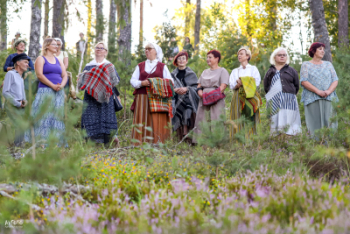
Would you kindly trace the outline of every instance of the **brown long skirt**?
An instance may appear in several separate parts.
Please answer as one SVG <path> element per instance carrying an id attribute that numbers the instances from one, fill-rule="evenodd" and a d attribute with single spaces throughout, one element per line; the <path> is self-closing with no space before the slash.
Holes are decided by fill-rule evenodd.
<path id="1" fill-rule="evenodd" d="M 144 142 L 153 143 L 157 143 L 161 142 L 164 143 L 171 135 L 171 129 L 169 126 L 170 122 L 170 118 L 168 113 L 151 113 L 150 111 L 148 99 L 147 94 L 136 94 L 135 97 L 135 105 L 133 123 L 134 126 L 132 130 L 132 139 L 139 141 L 132 143 L 136 146 L 140 145 Z"/>

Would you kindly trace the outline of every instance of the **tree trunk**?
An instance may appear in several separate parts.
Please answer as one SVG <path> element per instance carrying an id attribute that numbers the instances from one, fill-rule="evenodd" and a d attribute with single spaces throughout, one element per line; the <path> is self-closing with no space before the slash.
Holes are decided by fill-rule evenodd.
<path id="1" fill-rule="evenodd" d="M 246 32 L 248 36 L 248 37 L 252 37 L 252 31 L 251 18 L 252 20 L 250 8 L 251 7 L 250 2 L 250 0 L 245 0 L 245 21 L 247 22 L 246 25 Z"/>
<path id="2" fill-rule="evenodd" d="M 50 0 L 46 0 L 44 3 L 44 37 L 46 38 L 48 35 L 49 19 L 49 15 L 50 5 L 49 7 Z"/>
<path id="3" fill-rule="evenodd" d="M 109 55 L 111 56 L 115 54 L 116 50 L 116 42 L 115 44 L 116 38 L 116 5 L 114 0 L 110 0 L 110 7 L 109 24 L 108 43 L 109 51 Z"/>
<path id="4" fill-rule="evenodd" d="M 278 11 L 277 4 L 277 0 L 269 0 L 267 3 L 267 11 L 269 11 L 268 17 L 269 19 L 269 29 L 273 31 L 273 32 L 277 30 L 277 9 Z"/>
<path id="5" fill-rule="evenodd" d="M 186 0 L 186 3 L 185 8 L 186 6 L 185 15 L 185 24 L 184 33 L 184 37 L 189 37 L 190 23 L 190 16 L 188 12 L 186 11 L 190 4 L 191 4 L 191 0 Z"/>
<path id="6" fill-rule="evenodd" d="M 39 55 L 39 52 L 41 48 L 40 43 L 41 27 L 41 23 L 42 19 L 41 14 L 42 0 L 31 0 L 32 4 L 32 14 L 31 21 L 30 40 L 28 56 L 33 60 L 34 62 Z"/>
<path id="7" fill-rule="evenodd" d="M 103 1 L 101 0 L 96 0 L 96 43 L 102 41 L 103 41 L 104 26 L 103 7 Z"/>
<path id="8" fill-rule="evenodd" d="M 200 35 L 201 13 L 201 0 L 197 0 L 196 7 L 195 24 L 195 40 L 194 45 L 195 53 L 198 53 L 199 45 L 198 45 L 200 41 Z"/>
<path id="9" fill-rule="evenodd" d="M 0 42 L 0 51 L 7 50 L 7 0 L 0 0 Z"/>
<path id="10" fill-rule="evenodd" d="M 338 0 L 338 46 L 341 47 L 349 47 L 349 28 L 348 9 L 348 0 Z"/>
<path id="11" fill-rule="evenodd" d="M 141 49 L 143 46 L 143 19 L 144 7 L 143 0 L 140 0 L 140 25 L 139 40 L 139 45 Z"/>
<path id="12" fill-rule="evenodd" d="M 63 34 L 64 15 L 64 0 L 54 0 L 53 9 L 52 31 L 52 35 L 55 39 L 57 37 L 61 39 L 62 41 L 62 50 L 65 50 L 65 42 Z"/>
<path id="13" fill-rule="evenodd" d="M 123 55 L 127 55 L 128 56 L 127 60 L 128 60 L 127 64 L 131 63 L 130 62 L 129 60 L 130 60 L 129 56 L 131 49 L 131 19 L 130 15 L 131 5 L 130 0 L 123 0 L 118 8 L 119 24 L 120 22 L 119 35 L 118 43 L 119 49 L 119 60 L 125 60 L 125 56 L 121 56 Z"/>
<path id="14" fill-rule="evenodd" d="M 312 16 L 312 24 L 314 32 L 314 41 L 323 43 L 326 47 L 325 50 L 325 54 L 323 60 L 332 62 L 332 58 L 330 44 L 329 34 L 327 29 L 327 25 L 325 19 L 324 9 L 322 0 L 308 0 Z"/>
<path id="15" fill-rule="evenodd" d="M 87 56 L 89 59 L 91 56 L 91 51 L 90 47 L 92 43 L 92 40 L 93 36 L 91 31 L 92 27 L 92 0 L 87 0 L 88 15 L 87 24 Z"/>

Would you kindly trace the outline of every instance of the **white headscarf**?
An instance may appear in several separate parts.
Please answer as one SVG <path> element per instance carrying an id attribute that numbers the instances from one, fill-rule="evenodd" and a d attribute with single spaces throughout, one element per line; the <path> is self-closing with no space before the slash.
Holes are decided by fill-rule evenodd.
<path id="1" fill-rule="evenodd" d="M 148 43 L 152 45 L 153 45 L 153 46 L 157 53 L 157 58 L 159 62 L 162 62 L 163 57 L 164 57 L 161 47 L 155 43 Z"/>

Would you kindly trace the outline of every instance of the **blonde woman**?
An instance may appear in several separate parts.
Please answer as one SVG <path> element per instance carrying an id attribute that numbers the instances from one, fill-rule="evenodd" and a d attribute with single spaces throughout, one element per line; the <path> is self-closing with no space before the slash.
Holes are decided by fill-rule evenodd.
<path id="1" fill-rule="evenodd" d="M 79 89 L 85 89 L 84 100 L 85 108 L 82 115 L 81 122 L 81 128 L 86 130 L 88 138 L 97 143 L 103 143 L 107 146 L 109 142 L 113 141 L 117 145 L 119 141 L 116 133 L 118 128 L 114 105 L 113 96 L 108 90 L 113 89 L 113 93 L 119 98 L 119 93 L 116 87 L 120 80 L 119 76 L 113 64 L 106 59 L 108 52 L 107 46 L 104 42 L 100 42 L 95 45 L 95 59 L 88 63 L 85 67 L 83 73 L 79 75 L 78 85 Z M 99 86 L 102 82 L 90 82 L 93 83 L 98 83 L 98 84 L 91 86 L 89 81 L 94 78 L 106 81 L 105 83 L 111 85 L 103 86 Z M 109 97 L 104 100 L 98 97 Z M 93 89 L 93 93 L 89 91 Z M 97 70 L 101 71 L 96 73 Z"/>
<path id="2" fill-rule="evenodd" d="M 259 87 L 261 80 L 260 74 L 256 66 L 249 65 L 249 62 L 252 56 L 250 49 L 247 47 L 241 47 L 237 53 L 238 57 L 238 61 L 241 63 L 240 67 L 236 68 L 231 72 L 230 79 L 230 87 L 233 91 L 233 97 L 231 103 L 230 115 L 230 119 L 234 121 L 239 119 L 244 115 L 246 119 L 243 124 L 237 123 L 233 126 L 230 127 L 230 137 L 233 138 L 235 134 L 239 132 L 243 128 L 245 123 L 249 123 L 252 124 L 252 128 L 249 131 L 249 133 L 256 133 L 257 124 L 260 123 L 260 114 L 259 109 L 262 103 L 260 96 L 257 91 L 257 87 Z"/>
<path id="3" fill-rule="evenodd" d="M 38 91 L 35 97 L 35 99 L 32 105 L 32 116 L 36 116 L 40 112 L 41 112 L 44 105 L 49 99 L 49 107 L 44 106 L 49 112 L 45 113 L 43 117 L 36 123 L 34 127 L 35 137 L 39 139 L 47 139 L 52 132 L 63 144 L 63 139 L 65 128 L 63 120 L 64 112 L 64 93 L 63 89 L 67 81 L 67 76 L 65 67 L 62 61 L 61 61 L 54 56 L 57 51 L 57 44 L 55 39 L 49 38 L 45 39 L 43 44 L 42 55 L 36 59 L 35 66 L 35 71 L 36 75 L 39 80 Z M 31 135 L 28 131 L 25 135 L 25 141 L 31 142 Z"/>

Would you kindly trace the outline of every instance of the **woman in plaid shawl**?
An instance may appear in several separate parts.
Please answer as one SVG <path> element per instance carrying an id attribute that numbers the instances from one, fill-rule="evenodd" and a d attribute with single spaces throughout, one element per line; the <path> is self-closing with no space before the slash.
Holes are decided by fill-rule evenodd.
<path id="1" fill-rule="evenodd" d="M 145 53 L 147 58 L 146 62 L 142 62 L 136 66 L 135 70 L 130 81 L 131 85 L 135 89 L 134 94 L 134 102 L 131 108 L 134 113 L 132 135 L 134 145 L 139 145 L 145 142 L 154 143 L 163 142 L 170 137 L 171 133 L 169 112 L 151 112 L 146 88 L 150 86 L 149 78 L 160 78 L 173 80 L 169 71 L 166 65 L 162 63 L 163 53 L 161 48 L 156 44 L 152 43 L 148 43 L 145 48 Z"/>
<path id="2" fill-rule="evenodd" d="M 199 99 L 197 92 L 198 78 L 195 72 L 187 66 L 188 60 L 188 52 L 182 51 L 176 55 L 174 59 L 173 64 L 177 67 L 172 73 L 175 83 L 175 91 L 176 95 L 173 101 L 173 110 L 174 116 L 172 119 L 173 130 L 177 132 L 177 135 L 180 140 L 188 134 L 194 127 L 198 105 Z M 187 138 L 186 141 L 191 144 L 193 139 Z"/>
<path id="3" fill-rule="evenodd" d="M 119 76 L 113 64 L 104 58 L 106 58 L 108 51 L 106 44 L 103 42 L 99 42 L 95 47 L 95 59 L 86 65 L 83 73 L 79 75 L 78 85 L 79 89 L 85 89 L 84 100 L 84 109 L 81 120 L 81 127 L 86 130 L 88 138 L 97 143 L 104 143 L 106 146 L 111 140 L 117 145 L 119 141 L 116 134 L 118 129 L 117 121 L 113 99 L 113 92 L 115 93 L 120 102 L 119 93 L 116 87 L 120 80 Z"/>
<path id="4" fill-rule="evenodd" d="M 245 46 L 240 48 L 237 53 L 239 61 L 241 65 L 233 70 L 230 76 L 230 87 L 233 91 L 233 97 L 231 102 L 230 115 L 230 120 L 235 121 L 241 118 L 242 114 L 253 126 L 249 131 L 249 134 L 256 133 L 257 124 L 260 123 L 260 114 L 259 110 L 261 103 L 262 105 L 260 96 L 257 91 L 257 87 L 259 87 L 261 80 L 260 74 L 256 66 L 249 65 L 249 62 L 252 56 L 251 52 L 249 48 Z M 234 135 L 240 131 L 244 126 L 246 122 L 241 123 L 237 123 L 233 124 L 230 128 L 230 138 L 233 139 Z M 251 94 L 252 92 L 254 97 L 250 98 L 246 98 L 247 93 Z M 245 86 L 242 82 L 243 77 L 248 81 Z"/>

